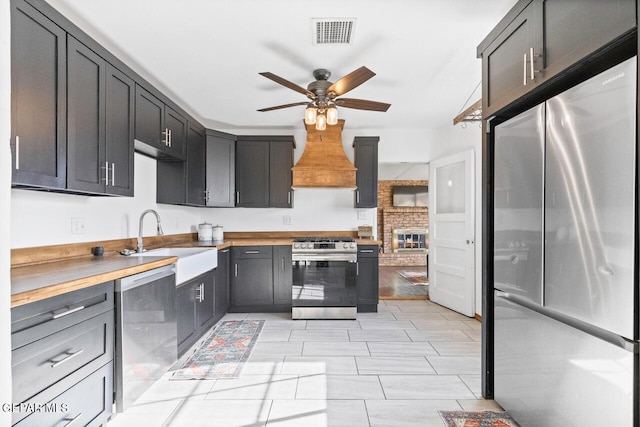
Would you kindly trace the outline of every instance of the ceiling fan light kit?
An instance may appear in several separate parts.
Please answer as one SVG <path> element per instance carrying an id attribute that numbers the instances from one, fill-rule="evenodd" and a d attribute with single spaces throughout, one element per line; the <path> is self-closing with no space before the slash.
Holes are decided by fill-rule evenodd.
<path id="1" fill-rule="evenodd" d="M 371 70 L 363 66 L 333 83 L 328 80 L 331 75 L 330 71 L 323 69 L 314 70 L 313 75 L 316 80 L 308 85 L 306 89 L 281 77 L 269 72 L 263 72 L 259 74 L 281 85 L 307 96 L 312 102 L 303 102 L 281 105 L 257 110 L 262 112 L 302 105 L 306 105 L 304 120 L 305 125 L 315 125 L 318 131 L 326 130 L 326 125 L 335 126 L 338 122 L 338 113 L 337 106 L 355 109 L 386 112 L 390 106 L 390 104 L 367 100 L 348 98 L 337 98 L 367 81 L 375 75 Z"/>

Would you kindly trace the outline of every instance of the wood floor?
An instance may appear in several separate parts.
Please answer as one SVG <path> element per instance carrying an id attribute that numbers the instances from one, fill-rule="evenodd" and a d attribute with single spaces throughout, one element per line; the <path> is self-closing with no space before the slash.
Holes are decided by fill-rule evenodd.
<path id="1" fill-rule="evenodd" d="M 428 286 L 412 284 L 397 272 L 401 270 L 418 271 L 426 271 L 426 266 L 411 267 L 391 266 L 379 266 L 379 299 L 428 299 Z"/>

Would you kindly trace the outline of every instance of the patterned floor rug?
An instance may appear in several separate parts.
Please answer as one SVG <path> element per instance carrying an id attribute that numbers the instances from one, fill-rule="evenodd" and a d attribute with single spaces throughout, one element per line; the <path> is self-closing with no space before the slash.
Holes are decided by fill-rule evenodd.
<path id="1" fill-rule="evenodd" d="M 439 412 L 447 427 L 520 427 L 511 417 L 508 413 L 504 412 L 483 411 L 481 412 L 455 411 L 439 411 Z"/>
<path id="2" fill-rule="evenodd" d="M 428 277 L 426 272 L 416 271 L 399 270 L 398 273 L 412 284 L 415 285 L 428 285 Z"/>
<path id="3" fill-rule="evenodd" d="M 175 380 L 235 378 L 241 373 L 244 364 L 249 357 L 264 324 L 265 320 L 238 320 L 221 322 L 210 334 L 201 345 L 184 363 L 181 368 L 175 371 L 170 379 Z"/>

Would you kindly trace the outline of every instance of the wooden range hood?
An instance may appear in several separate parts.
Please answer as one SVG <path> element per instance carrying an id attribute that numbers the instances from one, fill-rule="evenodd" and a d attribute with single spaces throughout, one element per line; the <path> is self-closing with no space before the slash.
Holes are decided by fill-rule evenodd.
<path id="1" fill-rule="evenodd" d="M 345 120 L 339 120 L 337 125 L 327 125 L 324 131 L 315 130 L 315 125 L 306 125 L 307 135 L 306 145 L 302 156 L 292 169 L 293 178 L 292 188 L 335 188 L 356 189 L 356 168 L 347 157 L 343 147 L 341 135 Z"/>

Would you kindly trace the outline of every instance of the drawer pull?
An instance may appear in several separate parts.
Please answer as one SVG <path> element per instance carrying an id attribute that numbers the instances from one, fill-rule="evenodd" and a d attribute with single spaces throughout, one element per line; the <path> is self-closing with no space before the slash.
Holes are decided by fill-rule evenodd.
<path id="1" fill-rule="evenodd" d="M 249 250 L 245 251 L 245 254 L 258 254 L 261 252 L 258 250 Z"/>
<path id="2" fill-rule="evenodd" d="M 79 311 L 84 309 L 86 307 L 84 306 L 79 306 L 72 309 L 67 310 L 63 312 L 59 313 L 53 315 L 53 319 L 57 319 L 65 316 Z"/>
<path id="3" fill-rule="evenodd" d="M 359 251 L 362 253 L 371 253 L 375 252 L 371 249 L 364 249 Z"/>
<path id="4" fill-rule="evenodd" d="M 79 419 L 81 418 L 82 414 L 83 413 L 80 413 L 74 417 L 70 418 L 65 418 L 64 421 L 68 421 L 69 422 L 62 427 L 69 427 Z"/>
<path id="5" fill-rule="evenodd" d="M 68 355 L 62 359 L 57 361 L 53 360 L 48 361 L 51 363 L 51 367 L 54 368 L 70 360 L 76 356 L 80 355 L 84 350 L 82 349 L 75 352 L 71 353 L 68 352 L 62 353 Z"/>

